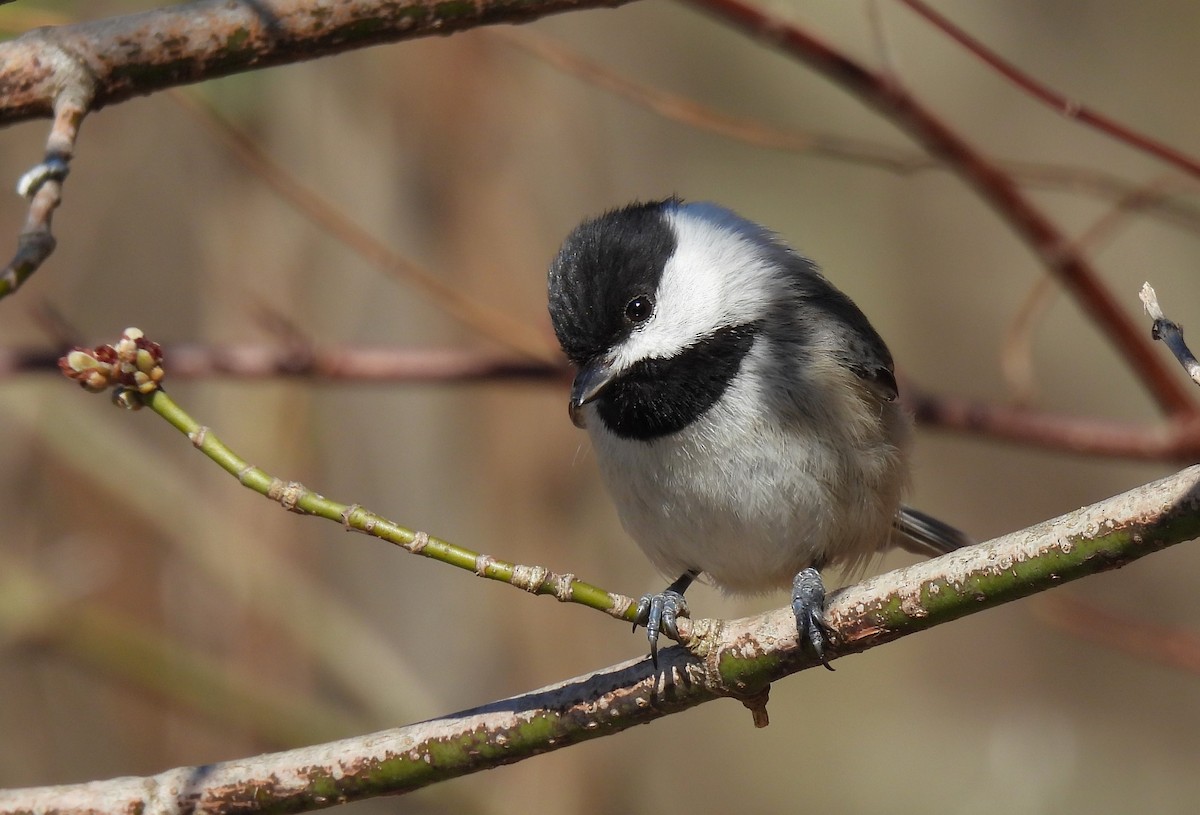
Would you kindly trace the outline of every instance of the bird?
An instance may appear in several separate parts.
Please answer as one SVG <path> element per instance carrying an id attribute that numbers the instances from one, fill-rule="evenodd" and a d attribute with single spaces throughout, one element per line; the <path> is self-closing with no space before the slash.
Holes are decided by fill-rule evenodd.
<path id="1" fill-rule="evenodd" d="M 671 198 L 631 203 L 585 220 L 567 236 L 548 269 L 548 308 L 553 330 L 575 373 L 567 408 L 574 425 L 586 429 L 604 482 L 623 526 L 659 572 L 674 580 L 665 590 L 640 597 L 633 626 L 644 625 L 655 666 L 660 632 L 679 640 L 678 619 L 690 613 L 683 593 L 699 578 L 730 594 L 757 594 L 790 588 L 799 641 L 827 667 L 826 589 L 820 572 L 833 565 L 856 571 L 877 552 L 895 545 L 933 557 L 972 543 L 960 530 L 901 503 L 909 478 L 911 419 L 900 406 L 891 352 L 861 310 L 823 275 L 818 266 L 768 229 L 716 203 Z"/>

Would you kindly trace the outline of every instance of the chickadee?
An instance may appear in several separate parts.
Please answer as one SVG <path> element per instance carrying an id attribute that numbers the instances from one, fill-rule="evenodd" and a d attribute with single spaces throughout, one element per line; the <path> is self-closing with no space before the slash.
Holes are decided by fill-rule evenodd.
<path id="1" fill-rule="evenodd" d="M 677 618 L 688 613 L 683 593 L 701 574 L 730 593 L 758 593 L 790 585 L 799 634 L 825 663 L 824 587 L 818 570 L 835 563 L 853 568 L 891 544 L 934 556 L 970 543 L 962 532 L 900 504 L 908 473 L 909 419 L 899 407 L 891 354 L 864 314 L 809 261 L 763 227 L 713 203 L 687 203 L 673 199 L 633 204 L 584 222 L 568 236 L 549 270 L 549 311 L 560 346 L 577 369 L 568 409 L 575 424 L 588 430 L 604 478 L 625 528 L 659 570 L 676 579 L 664 592 L 642 596 L 637 612 L 655 656 L 660 629 L 677 639 Z"/>

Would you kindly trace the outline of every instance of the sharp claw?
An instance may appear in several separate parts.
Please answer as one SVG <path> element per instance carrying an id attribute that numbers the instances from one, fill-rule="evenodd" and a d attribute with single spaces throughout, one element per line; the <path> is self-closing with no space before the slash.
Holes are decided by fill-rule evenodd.
<path id="1" fill-rule="evenodd" d="M 636 614 L 632 626 L 631 631 L 635 631 L 639 625 L 645 626 L 649 621 L 649 617 L 651 606 L 651 599 L 652 595 L 646 594 L 639 599 L 636 609 Z"/>
<path id="2" fill-rule="evenodd" d="M 797 629 L 801 641 L 809 644 L 820 661 L 828 670 L 834 670 L 825 656 L 825 645 L 831 632 L 823 618 L 826 592 L 819 573 L 815 568 L 805 568 L 793 580 L 792 605 L 797 624 Z"/>
<path id="3" fill-rule="evenodd" d="M 636 619 L 634 629 L 640 624 L 645 626 L 652 662 L 657 671 L 658 665 L 658 642 L 661 633 L 666 633 L 671 639 L 679 638 L 677 621 L 680 616 L 686 617 L 688 613 L 686 601 L 680 592 L 668 589 L 660 593 L 644 595 L 638 602 Z"/>
<path id="4" fill-rule="evenodd" d="M 665 603 L 664 594 L 655 594 L 650 599 L 650 606 L 649 617 L 646 627 L 646 632 L 650 647 L 652 663 L 657 671 L 658 666 L 657 653 L 660 630 Z"/>
<path id="5" fill-rule="evenodd" d="M 671 592 L 660 596 L 664 597 L 661 619 L 661 629 L 672 639 L 678 641 L 679 635 L 677 624 L 677 618 L 681 615 L 686 616 L 688 612 L 686 603 L 680 594 Z"/>

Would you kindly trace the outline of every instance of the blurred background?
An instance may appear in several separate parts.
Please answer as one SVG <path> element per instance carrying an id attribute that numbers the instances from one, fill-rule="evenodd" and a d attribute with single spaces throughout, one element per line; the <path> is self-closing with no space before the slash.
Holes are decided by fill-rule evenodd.
<path id="1" fill-rule="evenodd" d="M 646 3 L 406 43 L 225 79 L 191 89 L 334 210 L 514 327 L 487 335 L 451 317 L 423 286 L 390 275 L 298 211 L 175 94 L 155 94 L 88 116 L 55 226 L 59 249 L 20 292 L 0 304 L 0 341 L 8 348 L 51 348 L 63 332 L 95 345 L 134 324 L 165 345 L 373 344 L 407 348 L 556 351 L 545 310 L 544 272 L 560 241 L 581 218 L 628 201 L 673 195 L 717 200 L 774 229 L 817 261 L 873 320 L 908 379 L 933 392 L 1153 424 L 1159 413 L 1136 379 L 1071 300 L 1052 289 L 1029 333 L 1031 377 L 1015 384 L 1000 362 L 1017 314 L 1045 273 L 1033 255 L 973 192 L 941 169 L 899 173 L 850 158 L 756 147 L 669 119 L 602 87 L 606 74 L 563 70 L 546 49 L 729 115 L 799 132 L 834 135 L 913 157 L 920 151 L 890 124 L 805 68 L 679 3 Z M 3 374 L 0 392 L 0 787 L 20 787 L 146 774 L 405 724 L 505 697 L 641 654 L 646 639 L 599 613 L 531 596 L 276 507 L 236 484 L 154 414 L 121 412 L 53 374 Z M 559 812 L 789 811 L 1030 813 L 1191 812 L 1200 793 L 1200 676 L 1082 638 L 1060 624 L 1068 598 L 1123 619 L 1200 634 L 1197 547 L 1184 544 L 1126 568 L 927 632 L 774 685 L 769 729 L 756 731 L 742 705 L 725 699 L 650 725 L 402 797 L 354 804 L 347 811 L 525 813 L 533 795 Z M 357 502 L 405 525 L 511 561 L 540 564 L 633 596 L 664 584 L 618 526 L 585 439 L 566 418 L 567 384 L 390 385 L 217 378 L 171 382 L 172 396 L 252 463 L 344 502 Z M 1113 210 L 1093 182 L 1100 171 L 1140 186 L 1172 175 L 1160 164 L 1038 106 L 898 4 L 798 0 L 771 5 L 869 65 L 889 64 L 912 91 L 988 155 L 1068 172 L 1027 189 L 1072 238 Z M 1193 155 L 1200 152 L 1193 101 L 1200 68 L 1200 7 L 1192 1 L 941 2 L 952 19 L 1049 85 Z M 1082 457 L 921 429 L 910 502 L 985 539 L 1046 519 L 1174 471 L 1179 466 Z M 1120 218 L 1086 248 L 1129 313 L 1140 314 L 1137 289 L 1149 278 L 1171 315 L 1188 326 L 1200 315 L 1198 189 L 1175 178 L 1170 219 L 1145 211 Z M 0 9 L 7 35 L 63 17 L 97 19 L 159 4 L 156 2 L 25 3 Z M 40 158 L 48 123 L 32 122 L 0 130 L 0 178 L 11 184 Z M 783 596 L 731 600 L 702 585 L 688 595 L 699 616 L 741 616 L 785 603 Z M 0 246 L 14 246 L 26 206 L 14 193 L 0 200 Z M 879 571 L 912 562 L 900 552 L 872 564 Z"/>

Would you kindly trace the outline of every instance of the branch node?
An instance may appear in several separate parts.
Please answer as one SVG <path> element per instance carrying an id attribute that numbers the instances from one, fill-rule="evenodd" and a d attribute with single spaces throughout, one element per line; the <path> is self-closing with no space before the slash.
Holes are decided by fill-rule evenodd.
<path id="1" fill-rule="evenodd" d="M 525 590 L 530 593 L 537 594 L 543 584 L 550 575 L 549 569 L 541 566 L 516 565 L 513 569 L 510 582 L 514 585 Z"/>
<path id="2" fill-rule="evenodd" d="M 61 202 L 62 183 L 68 175 L 80 126 L 93 101 L 96 84 L 94 76 L 84 61 L 48 37 L 44 37 L 45 49 L 38 56 L 49 65 L 55 90 L 53 102 L 54 120 L 47 139 L 43 160 L 22 175 L 17 185 L 18 193 L 31 201 L 26 221 L 18 240 L 18 249 L 0 277 L 0 297 L 13 293 L 40 267 L 54 250 L 56 243 L 51 232 L 52 215 Z"/>
<path id="3" fill-rule="evenodd" d="M 271 484 L 273 490 L 278 482 L 281 486 L 273 496 L 285 510 L 305 514 L 297 505 L 307 490 L 301 482 L 295 481 L 282 482 L 277 479 Z"/>
<path id="4" fill-rule="evenodd" d="M 477 576 L 485 577 L 488 569 L 496 563 L 496 559 L 492 556 L 485 554 L 480 554 L 476 557 L 474 570 Z"/>
<path id="5" fill-rule="evenodd" d="M 265 494 L 268 499 L 277 502 L 279 502 L 286 487 L 286 483 L 277 477 L 273 476 Z M 248 466 L 238 473 L 238 481 L 244 484 L 243 477 L 247 475 L 253 468 L 253 466 Z"/>
<path id="6" fill-rule="evenodd" d="M 355 503 L 348 506 L 341 514 L 341 521 L 345 531 L 358 531 L 351 523 L 351 516 L 357 511 L 362 510 L 362 505 Z"/>
<path id="7" fill-rule="evenodd" d="M 572 573 L 564 573 L 553 576 L 553 594 L 556 599 L 561 602 L 569 602 L 572 598 L 572 585 L 576 576 Z"/>
<path id="8" fill-rule="evenodd" d="M 419 554 L 425 549 L 429 542 L 429 535 L 421 530 L 414 533 L 413 538 L 409 543 L 404 544 L 404 548 L 414 554 Z"/>

